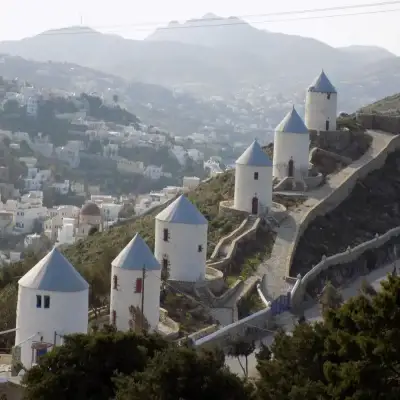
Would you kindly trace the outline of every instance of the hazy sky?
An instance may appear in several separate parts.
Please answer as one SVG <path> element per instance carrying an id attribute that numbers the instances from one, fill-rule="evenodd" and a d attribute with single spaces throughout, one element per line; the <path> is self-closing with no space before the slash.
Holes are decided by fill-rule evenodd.
<path id="1" fill-rule="evenodd" d="M 343 46 L 353 44 L 365 44 L 382 46 L 400 55 L 400 3 L 377 7 L 303 15 L 271 17 L 264 15 L 277 12 L 375 3 L 379 0 L 302 0 L 282 0 L 278 1 L 266 0 L 148 0 L 141 1 L 122 0 L 6 0 L 0 12 L 0 40 L 18 39 L 36 34 L 46 30 L 80 24 L 83 18 L 83 25 L 90 26 L 103 32 L 115 33 L 125 37 L 140 39 L 148 35 L 155 27 L 172 20 L 183 21 L 190 18 L 199 18 L 205 14 L 211 12 L 223 17 L 257 15 L 246 20 L 255 26 L 273 31 L 312 37 L 316 38 L 334 46 Z M 395 10 L 382 13 L 342 17 L 298 20 L 307 16 L 322 16 L 346 13 L 350 14 L 370 11 Z M 289 17 L 296 20 L 288 21 Z"/>

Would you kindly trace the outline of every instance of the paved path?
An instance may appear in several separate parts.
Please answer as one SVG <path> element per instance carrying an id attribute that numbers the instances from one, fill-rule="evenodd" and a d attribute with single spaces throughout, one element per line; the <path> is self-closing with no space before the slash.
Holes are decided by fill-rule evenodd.
<path id="1" fill-rule="evenodd" d="M 386 278 L 388 273 L 391 273 L 393 269 L 393 262 L 372 272 L 368 275 L 359 278 L 342 290 L 343 299 L 346 300 L 357 295 L 362 283 L 363 279 L 365 279 L 373 285 L 378 290 L 380 286 L 380 282 Z M 317 321 L 322 319 L 319 305 L 317 303 L 305 311 L 306 320 L 309 322 Z M 289 313 L 287 313 L 280 318 L 282 318 L 280 326 L 289 332 L 293 330 L 293 327 L 297 319 Z M 232 372 L 242 375 L 242 370 L 237 359 L 235 358 L 226 358 L 226 365 L 228 365 Z M 255 352 L 249 358 L 249 376 L 256 376 L 257 373 L 256 368 L 256 363 Z M 274 338 L 274 332 L 271 332 L 261 341 L 257 343 L 257 347 L 260 347 L 261 342 L 267 345 L 271 345 Z M 399 259 L 396 264 L 400 264 Z"/>
<path id="2" fill-rule="evenodd" d="M 346 178 L 354 173 L 358 168 L 377 156 L 381 150 L 385 148 L 395 136 L 381 132 L 367 131 L 373 139 L 370 147 L 364 155 L 354 162 L 334 175 L 330 176 L 324 185 L 306 193 L 308 199 L 302 204 L 294 210 L 288 213 L 287 219 L 283 221 L 277 230 L 277 234 L 270 258 L 263 261 L 258 267 L 257 274 L 260 278 L 265 275 L 263 290 L 265 296 L 269 299 L 275 298 L 291 289 L 291 285 L 286 282 L 284 278 L 288 273 L 288 264 L 290 261 L 292 249 L 291 245 L 294 241 L 301 221 L 311 207 L 322 201 L 335 190 L 339 187 Z"/>

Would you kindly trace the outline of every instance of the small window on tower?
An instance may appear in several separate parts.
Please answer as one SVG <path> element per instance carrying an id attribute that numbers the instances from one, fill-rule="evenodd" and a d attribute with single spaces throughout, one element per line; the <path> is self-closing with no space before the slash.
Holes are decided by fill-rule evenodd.
<path id="1" fill-rule="evenodd" d="M 138 278 L 136 279 L 135 288 L 135 293 L 142 293 L 143 283 L 143 282 L 142 278 Z"/>
<path id="2" fill-rule="evenodd" d="M 44 308 L 46 308 L 46 309 L 50 308 L 50 296 L 46 295 L 45 297 L 44 295 Z"/>
<path id="3" fill-rule="evenodd" d="M 259 173 L 258 172 L 254 172 L 254 180 L 258 180 L 259 176 Z"/>
<path id="4" fill-rule="evenodd" d="M 170 241 L 169 240 L 169 233 L 168 229 L 164 229 L 163 232 L 163 240 L 166 242 Z"/>
<path id="5" fill-rule="evenodd" d="M 114 275 L 113 278 L 113 288 L 114 290 L 118 290 L 118 279 L 117 275 Z"/>
<path id="6" fill-rule="evenodd" d="M 36 306 L 37 308 L 41 308 L 42 306 L 42 297 L 41 295 L 37 295 L 36 298 Z"/>
<path id="7" fill-rule="evenodd" d="M 327 95 L 327 99 L 329 100 L 331 96 L 331 94 L 329 92 Z"/>
<path id="8" fill-rule="evenodd" d="M 203 250 L 203 246 L 202 245 L 198 245 L 198 252 L 202 252 Z"/>
<path id="9" fill-rule="evenodd" d="M 114 325 L 115 327 L 116 323 L 116 316 L 117 318 L 116 312 L 114 309 L 112 312 L 112 325 Z"/>

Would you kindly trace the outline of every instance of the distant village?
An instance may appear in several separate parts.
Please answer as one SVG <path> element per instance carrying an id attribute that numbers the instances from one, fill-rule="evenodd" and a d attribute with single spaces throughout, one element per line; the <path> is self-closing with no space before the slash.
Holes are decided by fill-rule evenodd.
<path id="1" fill-rule="evenodd" d="M 18 177 L 19 185 L 10 176 L 10 166 L 3 160 L 0 166 L 0 239 L 2 244 L 0 256 L 2 262 L 14 262 L 19 260 L 27 250 L 40 251 L 52 245 L 71 244 L 96 231 L 103 231 L 124 218 L 138 216 L 166 202 L 178 194 L 194 188 L 206 177 L 222 173 L 226 168 L 222 163 L 222 157 L 211 156 L 207 161 L 203 152 L 197 149 L 196 145 L 206 142 L 210 139 L 204 134 L 194 134 L 187 138 L 173 137 L 157 128 L 143 124 L 115 125 L 113 131 L 107 122 L 96 120 L 87 116 L 88 105 L 74 94 L 62 91 L 38 89 L 25 83 L 12 82 L 14 91 L 0 90 L 1 104 L 3 111 L 13 105 L 25 108 L 28 118 L 37 119 L 40 104 L 47 99 L 56 98 L 69 99 L 79 111 L 71 113 L 57 113 L 56 119 L 68 121 L 72 126 L 87 127 L 70 132 L 73 140 L 67 140 L 64 146 L 56 146 L 53 142 L 51 136 L 41 134 L 33 135 L 25 132 L 0 129 L 0 139 L 3 143 L 7 142 L 9 150 L 19 155 L 23 154 L 22 148 L 28 148 L 30 154 L 17 157 L 18 161 L 26 167 L 24 174 Z M 165 167 L 139 161 L 129 160 L 119 155 L 120 149 L 157 148 L 166 147 L 170 155 L 183 167 L 189 158 L 201 166 L 204 171 L 202 177 L 192 176 L 182 176 L 180 185 L 167 186 L 160 190 L 153 190 L 146 194 L 128 193 L 118 196 L 111 193 L 105 193 L 100 186 L 58 177 L 52 168 L 42 168 L 39 159 L 49 160 L 51 164 L 64 165 L 73 170 L 82 169 L 82 160 L 95 159 L 100 163 L 111 160 L 115 163 L 118 171 L 125 176 L 142 175 L 155 182 L 162 178 L 173 178 L 172 172 L 165 171 Z M 65 200 L 65 204 L 49 207 L 45 207 L 44 192 L 50 189 Z M 97 153 L 89 152 L 86 144 L 94 141 L 104 143 Z M 68 202 L 69 195 L 80 196 L 84 203 L 81 207 Z M 127 207 L 131 210 L 128 214 L 120 211 Z M 192 143 L 192 148 L 187 145 L 188 140 Z"/>

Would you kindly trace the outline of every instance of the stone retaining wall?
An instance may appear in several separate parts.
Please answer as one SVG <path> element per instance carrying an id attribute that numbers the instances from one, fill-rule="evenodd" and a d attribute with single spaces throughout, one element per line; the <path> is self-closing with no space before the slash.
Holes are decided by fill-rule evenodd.
<path id="1" fill-rule="evenodd" d="M 357 122 L 361 124 L 365 129 L 378 130 L 396 134 L 400 133 L 400 116 L 392 116 L 376 114 L 358 113 L 357 112 L 356 117 Z"/>
<path id="2" fill-rule="evenodd" d="M 400 136 L 393 136 L 393 138 L 384 149 L 383 149 L 373 158 L 362 165 L 355 167 L 356 162 L 344 170 L 350 168 L 354 171 L 345 178 L 338 188 L 312 207 L 308 211 L 304 216 L 298 226 L 296 234 L 290 249 L 287 264 L 287 275 L 290 275 L 290 269 L 298 242 L 303 233 L 315 218 L 326 214 L 338 206 L 343 201 L 344 201 L 351 192 L 358 180 L 365 178 L 370 173 L 375 170 L 379 169 L 385 164 L 387 156 L 400 148 Z M 299 296 L 297 294 L 292 302 L 292 303 L 295 308 L 299 305 L 295 302 L 299 300 Z"/>
<path id="3" fill-rule="evenodd" d="M 266 308 L 251 315 L 243 319 L 226 326 L 200 339 L 195 341 L 194 346 L 201 348 L 212 349 L 217 347 L 224 349 L 229 346 L 230 341 L 239 337 L 245 337 L 249 339 L 255 339 L 260 337 L 260 330 L 271 329 L 273 328 L 273 316 L 270 308 Z"/>
<path id="4" fill-rule="evenodd" d="M 297 281 L 292 291 L 292 305 L 295 307 L 299 307 L 304 298 L 307 289 L 307 285 L 313 280 L 317 278 L 320 273 L 333 266 L 349 263 L 357 259 L 366 252 L 377 249 L 381 247 L 394 238 L 400 236 L 400 227 L 397 227 L 390 230 L 381 236 L 377 236 L 371 240 L 363 243 L 353 248 L 348 248 L 345 252 L 339 253 L 329 257 L 323 257 L 320 263 L 316 265 L 303 277 Z"/>
<path id="5" fill-rule="evenodd" d="M 206 263 L 208 267 L 211 267 L 222 271 L 230 264 L 234 257 L 238 248 L 238 246 L 255 238 L 258 230 L 261 223 L 261 219 L 257 218 L 253 225 L 247 230 L 241 233 L 239 231 L 237 236 L 231 241 L 231 245 L 229 249 L 228 253 L 223 259 L 216 261 Z"/>
<path id="6" fill-rule="evenodd" d="M 233 208 L 234 201 L 232 200 L 228 200 L 226 201 L 221 201 L 219 205 L 219 214 L 222 215 L 229 217 L 229 216 L 236 215 L 245 218 L 248 216 L 248 212 L 239 210 Z"/>

